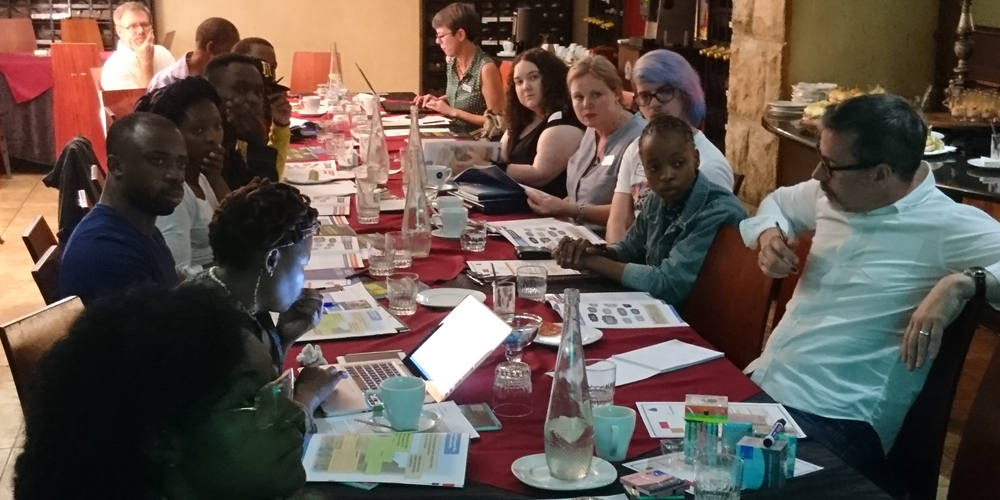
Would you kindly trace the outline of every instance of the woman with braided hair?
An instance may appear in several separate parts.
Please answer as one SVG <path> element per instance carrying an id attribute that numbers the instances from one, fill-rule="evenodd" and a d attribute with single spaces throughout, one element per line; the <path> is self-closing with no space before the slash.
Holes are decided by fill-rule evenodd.
<path id="1" fill-rule="evenodd" d="M 216 265 L 195 277 L 195 281 L 206 286 L 222 289 L 233 297 L 246 313 L 248 328 L 257 333 L 261 343 L 269 350 L 272 361 L 279 370 L 284 363 L 285 354 L 293 342 L 318 324 L 323 301 L 318 291 L 304 288 L 304 268 L 310 259 L 313 234 L 317 226 L 318 211 L 309 205 L 309 199 L 292 186 L 256 178 L 248 184 L 232 192 L 219 206 L 209 227 L 209 238 Z M 344 374 L 334 369 L 305 368 L 301 373 L 295 387 L 295 400 L 305 406 L 310 414 L 328 397 Z M 271 320 L 271 312 L 278 313 L 277 325 Z"/>
<path id="2" fill-rule="evenodd" d="M 229 194 L 229 189 L 221 174 L 224 155 L 222 146 L 223 124 L 219 108 L 221 101 L 213 86 L 203 78 L 189 77 L 144 95 L 136 104 L 136 111 L 158 114 L 172 121 L 180 130 L 186 144 L 187 159 L 183 200 L 170 215 L 158 217 L 156 223 L 175 261 L 176 270 L 184 278 L 189 278 L 200 272 L 214 261 L 208 238 L 208 226 L 219 200 Z"/>

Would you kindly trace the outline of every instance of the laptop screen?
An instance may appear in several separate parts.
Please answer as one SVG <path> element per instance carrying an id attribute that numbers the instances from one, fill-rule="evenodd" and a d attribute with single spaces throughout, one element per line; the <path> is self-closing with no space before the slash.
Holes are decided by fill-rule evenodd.
<path id="1" fill-rule="evenodd" d="M 498 347 L 511 332 L 511 328 L 488 308 L 473 297 L 469 296 L 464 299 L 442 322 L 405 360 L 405 364 L 416 374 L 422 375 L 428 382 L 428 392 L 437 401 L 443 400 Z"/>

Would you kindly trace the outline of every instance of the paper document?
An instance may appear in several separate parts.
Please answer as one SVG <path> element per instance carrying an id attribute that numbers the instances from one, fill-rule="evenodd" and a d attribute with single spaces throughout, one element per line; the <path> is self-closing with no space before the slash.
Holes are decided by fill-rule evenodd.
<path id="1" fill-rule="evenodd" d="M 582 298 L 579 306 L 582 323 L 600 329 L 609 328 L 616 329 L 633 329 L 679 327 L 685 327 L 689 325 L 681 319 L 672 306 L 655 299 L 643 301 L 607 301 L 583 300 Z"/>
<path id="2" fill-rule="evenodd" d="M 347 234 L 352 235 L 357 234 L 349 226 L 349 220 L 343 216 L 320 216 L 318 219 L 321 225 L 319 232 L 319 234 L 331 235 L 342 234 Z M 347 229 L 328 229 L 324 230 L 324 227 L 343 228 Z"/>
<path id="3" fill-rule="evenodd" d="M 350 214 L 351 202 L 351 196 L 319 195 L 321 196 L 311 196 L 310 205 L 317 209 L 319 216 L 345 216 Z"/>
<path id="4" fill-rule="evenodd" d="M 358 253 L 330 252 L 322 251 L 323 252 L 314 251 L 311 256 L 308 264 L 304 267 L 305 271 L 313 271 L 333 269 L 342 269 L 347 268 L 352 269 L 365 267 L 362 254 Z M 320 277 L 306 276 L 310 279 L 324 279 Z"/>
<path id="5" fill-rule="evenodd" d="M 658 470 L 683 480 L 690 481 L 694 481 L 694 469 L 689 467 L 680 467 L 672 466 L 667 459 L 668 455 L 663 455 L 646 459 L 642 459 L 622 464 L 626 468 L 639 472 L 650 470 Z M 800 459 L 795 459 L 794 478 L 824 469 L 824 468 Z"/>
<path id="6" fill-rule="evenodd" d="M 304 287 L 318 290 L 346 286 L 351 284 L 351 280 L 345 279 L 333 279 L 331 280 L 306 280 L 304 286 Z"/>
<path id="7" fill-rule="evenodd" d="M 633 301 L 642 302 L 656 299 L 646 292 L 588 292 L 579 294 L 581 301 Z M 545 301 L 561 316 L 565 306 L 563 294 L 545 294 Z"/>
<path id="8" fill-rule="evenodd" d="M 367 247 L 360 242 L 358 236 L 350 235 L 326 236 L 318 235 L 313 237 L 312 248 L 313 252 L 353 253 L 366 254 Z"/>
<path id="9" fill-rule="evenodd" d="M 545 268 L 549 277 L 558 276 L 574 276 L 583 274 L 580 271 L 563 268 L 557 264 L 555 260 L 534 260 L 530 261 L 516 260 L 498 260 L 494 261 L 468 261 L 467 264 L 470 270 L 478 276 L 486 278 L 515 276 L 518 269 L 525 266 L 541 266 Z M 493 275 L 495 269 L 496 276 Z"/>
<path id="10" fill-rule="evenodd" d="M 477 439 L 481 436 L 462 413 L 457 404 L 452 401 L 445 401 L 440 403 L 424 404 L 424 410 L 436 413 L 441 419 L 437 426 L 432 429 L 436 432 L 454 434 L 468 434 L 471 439 Z M 332 417 L 315 419 L 319 434 L 385 434 L 383 429 L 375 428 L 359 421 L 371 418 L 371 411 L 366 413 L 354 414 Z"/>
<path id="11" fill-rule="evenodd" d="M 355 194 L 357 190 L 356 184 L 352 181 L 348 180 L 342 180 L 324 184 L 306 185 L 302 185 L 296 186 L 301 193 L 312 198 L 328 196 L 347 196 Z"/>
<path id="12" fill-rule="evenodd" d="M 285 172 L 306 172 L 310 170 L 316 170 L 321 173 L 333 176 L 337 179 L 342 179 L 346 180 L 355 178 L 355 173 L 352 171 L 337 170 L 336 164 L 333 160 L 319 161 L 305 161 L 292 163 L 291 159 L 285 166 Z"/>
<path id="13" fill-rule="evenodd" d="M 310 439 L 303 461 L 308 482 L 368 482 L 455 487 L 464 487 L 469 441 L 469 434 L 409 433 L 396 433 L 383 435 L 361 434 L 336 435 L 332 434 L 317 434 Z"/>
<path id="14" fill-rule="evenodd" d="M 420 127 L 439 126 L 448 126 L 453 120 L 443 116 L 426 116 L 418 119 L 418 124 Z M 384 127 L 409 127 L 411 119 L 409 115 L 384 116 L 382 120 Z"/>
<path id="15" fill-rule="evenodd" d="M 684 402 L 637 402 L 636 406 L 651 437 L 663 439 L 670 438 L 684 438 Z M 775 403 L 738 403 L 730 402 L 728 408 L 729 414 L 762 415 L 771 427 L 779 418 L 783 418 L 787 421 L 785 431 L 789 433 L 794 432 L 799 439 L 807 437 L 799 428 L 797 424 L 782 405 Z"/>
<path id="16" fill-rule="evenodd" d="M 552 250 L 565 237 L 576 239 L 585 239 L 595 244 L 602 244 L 606 242 L 588 228 L 552 218 L 543 218 L 512 221 L 492 222 L 488 224 L 501 234 L 516 247 L 542 247 Z"/>
<path id="17" fill-rule="evenodd" d="M 342 287 L 326 290 L 322 293 L 324 301 L 323 314 L 318 325 L 295 342 L 308 342 L 320 340 L 348 338 L 392 334 L 407 330 L 407 326 L 385 310 L 370 294 L 362 283 L 356 283 Z"/>
<path id="18" fill-rule="evenodd" d="M 632 383 L 652 377 L 656 375 L 681 369 L 723 357 L 721 352 L 716 351 L 689 344 L 676 339 L 613 356 L 609 360 L 616 363 L 616 387 Z"/>

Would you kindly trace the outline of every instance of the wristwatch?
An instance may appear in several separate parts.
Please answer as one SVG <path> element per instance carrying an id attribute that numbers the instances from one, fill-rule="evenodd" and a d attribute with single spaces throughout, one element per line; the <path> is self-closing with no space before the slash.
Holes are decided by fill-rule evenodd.
<path id="1" fill-rule="evenodd" d="M 974 297 L 979 297 L 984 296 L 986 287 L 986 270 L 980 266 L 976 266 L 965 269 L 962 273 L 974 279 L 975 285 L 975 293 Z"/>

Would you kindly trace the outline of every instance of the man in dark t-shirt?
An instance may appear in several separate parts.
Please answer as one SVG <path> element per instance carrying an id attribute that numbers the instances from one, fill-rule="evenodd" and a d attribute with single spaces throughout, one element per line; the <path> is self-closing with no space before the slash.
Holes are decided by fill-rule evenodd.
<path id="1" fill-rule="evenodd" d="M 145 113 L 133 113 L 115 121 L 108 132 L 107 143 L 109 175 L 99 203 L 81 221 L 72 234 L 63 252 L 60 270 L 60 291 L 63 296 L 77 295 L 86 303 L 139 284 L 152 283 L 174 287 L 179 281 L 172 256 L 155 224 L 156 216 L 171 214 L 182 199 L 187 155 L 184 139 L 174 124 L 161 116 Z"/>

